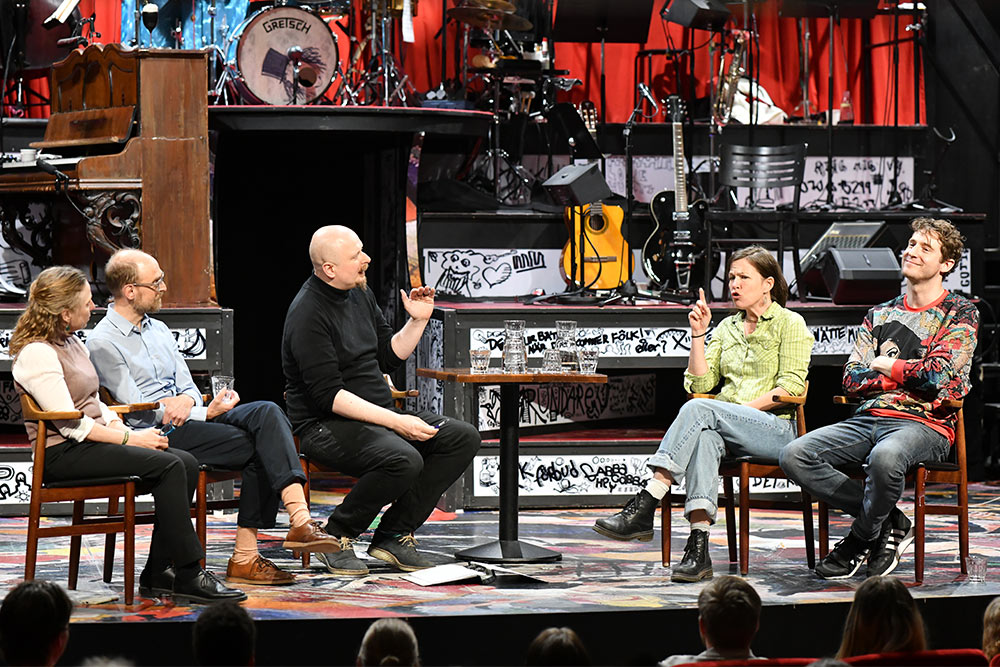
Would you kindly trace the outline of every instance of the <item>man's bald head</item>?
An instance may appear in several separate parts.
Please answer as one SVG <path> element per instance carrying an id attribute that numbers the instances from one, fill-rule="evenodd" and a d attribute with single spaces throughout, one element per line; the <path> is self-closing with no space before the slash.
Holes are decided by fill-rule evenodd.
<path id="1" fill-rule="evenodd" d="M 120 297 L 125 285 L 134 284 L 142 281 L 141 274 L 143 270 L 153 266 L 158 267 L 158 262 L 149 254 L 137 249 L 122 249 L 112 255 L 105 267 L 105 278 L 108 289 L 115 298 Z"/>
<path id="2" fill-rule="evenodd" d="M 371 259 L 362 249 L 363 245 L 357 234 L 349 228 L 341 225 L 331 225 L 320 228 L 314 233 L 308 249 L 315 275 L 328 284 L 339 289 L 348 290 L 358 286 L 365 290 L 367 285 L 365 271 Z"/>

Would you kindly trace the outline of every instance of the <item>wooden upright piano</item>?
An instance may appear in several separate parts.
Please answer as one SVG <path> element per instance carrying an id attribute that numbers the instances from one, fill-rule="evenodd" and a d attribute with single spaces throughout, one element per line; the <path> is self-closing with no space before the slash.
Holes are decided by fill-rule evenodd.
<path id="1" fill-rule="evenodd" d="M 205 306 L 214 304 L 209 207 L 209 158 L 207 112 L 207 54 L 199 51 L 167 50 L 126 50 L 117 45 L 94 46 L 75 52 L 52 68 L 51 81 L 51 114 L 43 140 L 32 145 L 59 174 L 43 171 L 35 162 L 7 163 L 0 172 L 0 230 L 7 244 L 29 256 L 36 266 L 63 264 L 101 266 L 115 249 L 137 247 L 156 256 L 168 280 L 164 306 Z"/>

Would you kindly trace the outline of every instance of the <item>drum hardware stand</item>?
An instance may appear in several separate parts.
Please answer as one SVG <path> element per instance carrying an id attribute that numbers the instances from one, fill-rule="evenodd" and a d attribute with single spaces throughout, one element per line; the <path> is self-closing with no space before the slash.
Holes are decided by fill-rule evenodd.
<path id="1" fill-rule="evenodd" d="M 392 18 L 387 0 L 377 0 L 381 13 L 372 17 L 371 39 L 372 55 L 362 85 L 380 95 L 379 102 L 384 106 L 391 106 L 393 100 L 398 99 L 401 105 L 407 106 L 406 87 L 413 88 L 408 75 L 403 73 L 397 68 L 395 56 L 391 50 L 390 33 Z M 366 97 L 365 103 L 372 104 L 376 100 Z"/>

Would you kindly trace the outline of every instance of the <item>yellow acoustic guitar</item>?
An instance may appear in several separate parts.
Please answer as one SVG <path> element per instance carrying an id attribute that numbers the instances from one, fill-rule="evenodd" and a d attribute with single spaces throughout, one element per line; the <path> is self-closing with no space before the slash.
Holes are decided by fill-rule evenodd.
<path id="1" fill-rule="evenodd" d="M 584 206 L 566 208 L 565 221 L 571 238 L 563 248 L 560 267 L 563 277 L 570 286 L 594 289 L 615 289 L 630 278 L 634 267 L 633 254 L 622 234 L 623 211 L 621 207 L 605 205 L 598 202 Z M 582 239 L 582 248 L 574 248 Z"/>

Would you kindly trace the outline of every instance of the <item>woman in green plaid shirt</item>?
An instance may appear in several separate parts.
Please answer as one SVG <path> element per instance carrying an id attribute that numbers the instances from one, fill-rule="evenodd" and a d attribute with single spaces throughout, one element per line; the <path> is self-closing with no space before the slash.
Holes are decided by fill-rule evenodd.
<path id="1" fill-rule="evenodd" d="M 776 260 L 764 247 L 752 246 L 733 253 L 728 276 L 730 291 L 737 312 L 720 321 L 706 347 L 705 341 L 713 318 L 702 289 L 688 316 L 692 334 L 692 345 L 684 382 L 687 392 L 705 393 L 722 383 L 715 399 L 691 399 L 684 404 L 648 464 L 654 475 L 622 511 L 596 522 L 594 529 L 603 535 L 622 540 L 652 540 L 654 512 L 671 484 L 686 481 L 685 515 L 692 527 L 682 560 L 672 572 L 671 581 L 691 582 L 713 577 L 708 548 L 708 531 L 717 514 L 718 466 L 723 454 L 763 456 L 776 459 L 781 448 L 797 436 L 793 412 L 771 399 L 775 394 L 799 395 L 803 392 L 814 340 L 801 316 L 785 308 L 789 289 Z"/>

